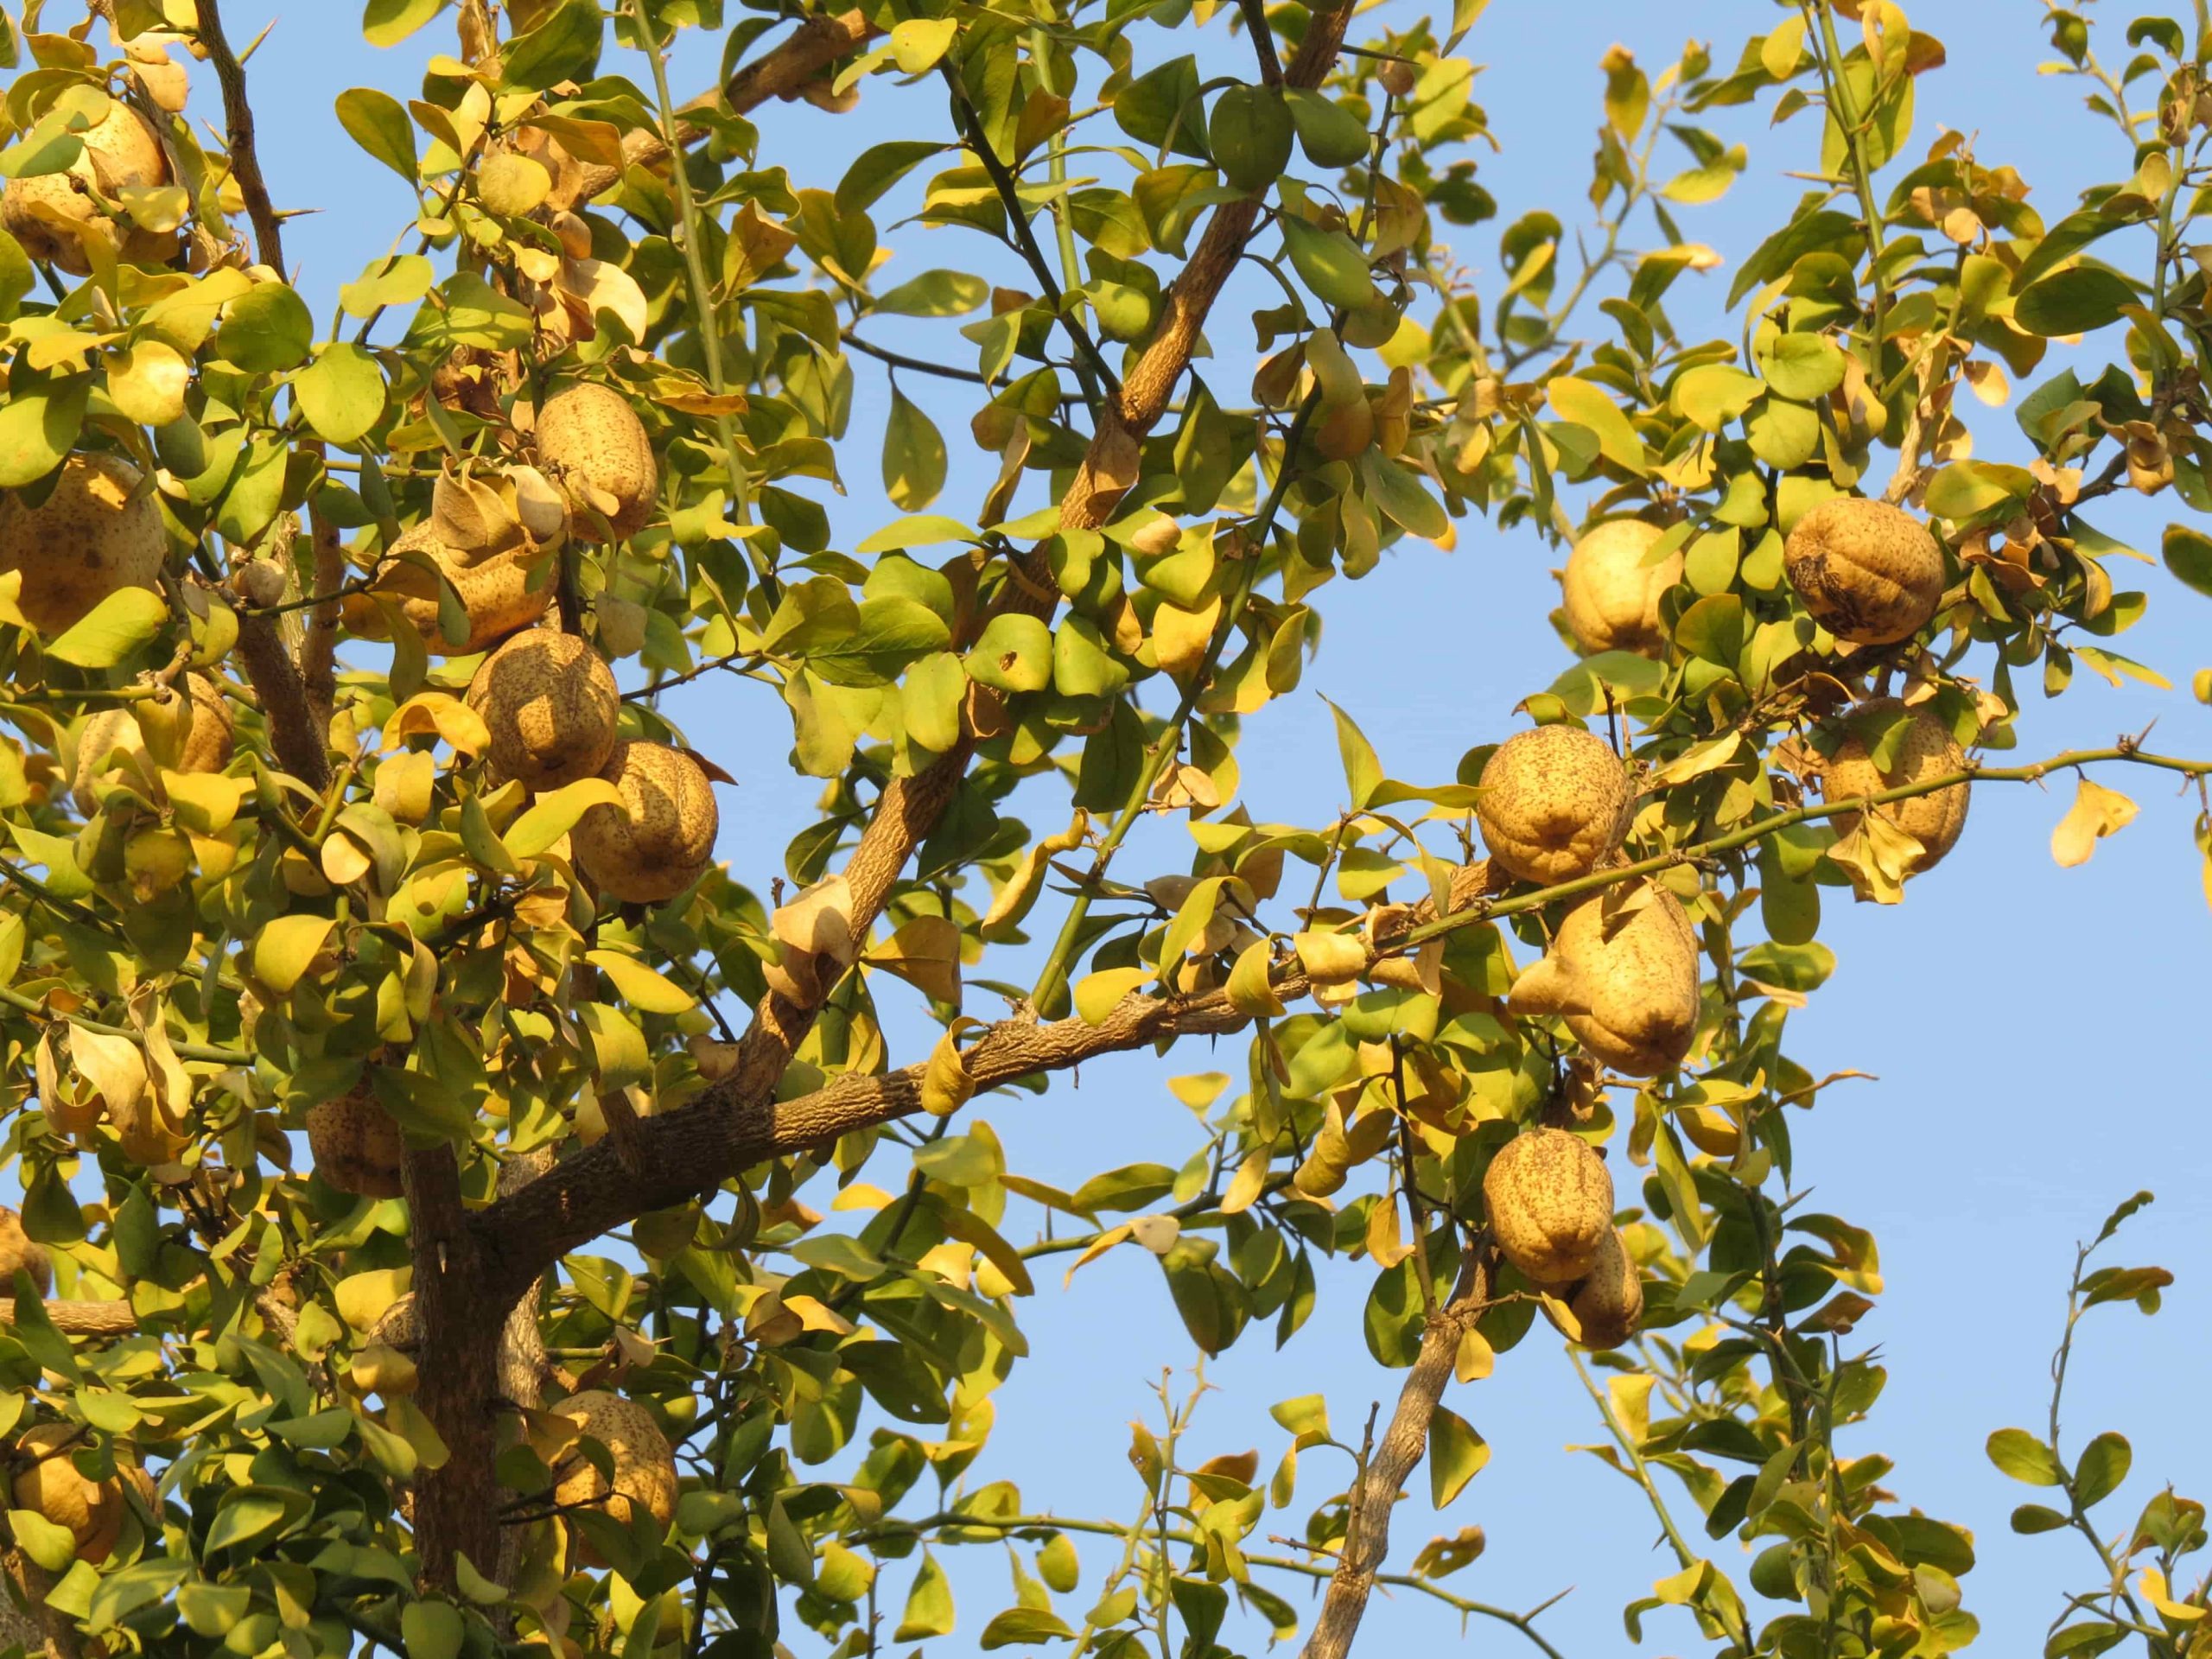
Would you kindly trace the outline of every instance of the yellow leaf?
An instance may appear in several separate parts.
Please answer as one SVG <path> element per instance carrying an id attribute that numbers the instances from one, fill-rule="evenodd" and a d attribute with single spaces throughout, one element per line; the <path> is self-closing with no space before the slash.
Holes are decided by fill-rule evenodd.
<path id="1" fill-rule="evenodd" d="M 252 976 L 281 996 L 290 992 L 323 948 L 334 925 L 333 918 L 305 914 L 278 917 L 264 925 L 255 942 L 252 955 Z"/>
<path id="2" fill-rule="evenodd" d="M 2163 1573 L 2155 1568 L 2146 1568 L 2140 1575 L 2139 1585 L 2145 1596 L 2163 1618 L 2182 1624 L 2193 1624 L 2204 1619 L 2208 1611 L 2205 1607 L 2183 1604 L 2171 1599 L 2167 1580 Z"/>
<path id="3" fill-rule="evenodd" d="M 518 860 L 537 857 L 567 835 L 588 810 L 598 804 L 620 805 L 622 797 L 614 785 L 601 778 L 587 778 L 540 795 L 514 822 L 500 839 L 508 852 Z"/>
<path id="4" fill-rule="evenodd" d="M 957 1043 L 961 1033 L 981 1023 L 966 1018 L 956 1020 L 936 1045 L 925 1065 L 921 1099 L 925 1109 L 939 1117 L 950 1115 L 972 1096 L 976 1086 Z"/>
<path id="5" fill-rule="evenodd" d="M 942 916 L 920 916 L 899 927 L 889 942 L 871 952 L 868 960 L 916 986 L 934 1001 L 957 1005 L 961 999 L 960 957 L 961 928 L 955 921 Z"/>
<path id="6" fill-rule="evenodd" d="M 1082 1252 L 1064 1274 L 1064 1287 L 1071 1282 L 1076 1270 L 1132 1236 L 1129 1224 L 1122 1224 L 1103 1232 Z"/>
<path id="7" fill-rule="evenodd" d="M 489 732 L 481 716 L 458 698 L 442 692 L 420 692 L 398 708 L 385 726 L 380 751 L 394 750 L 410 735 L 435 733 L 458 753 L 478 755 L 489 745 Z"/>
<path id="8" fill-rule="evenodd" d="M 1285 1006 L 1271 988 L 1270 975 L 1272 948 L 1268 941 L 1262 938 L 1246 948 L 1238 957 L 1230 976 L 1225 992 L 1228 1001 L 1238 1012 L 1255 1017 L 1274 1017 L 1286 1013 Z"/>
<path id="9" fill-rule="evenodd" d="M 1038 894 L 1052 856 L 1079 848 L 1089 831 L 1090 819 L 1086 810 L 1077 809 L 1065 830 L 1037 842 L 1027 850 L 1014 873 L 998 891 L 981 925 L 982 938 L 994 943 L 1013 938 Z"/>
<path id="10" fill-rule="evenodd" d="M 2085 864 L 2092 855 L 2096 841 L 2113 834 L 2133 821 L 2139 811 L 2136 803 L 2124 795 L 2101 786 L 2085 776 L 2079 777 L 2075 800 L 2053 833 L 2051 846 L 2054 859 L 2064 868 Z"/>
<path id="11" fill-rule="evenodd" d="M 1077 1012 L 1087 1025 L 1102 1025 L 1124 997 L 1138 989 L 1151 976 L 1148 969 L 1141 968 L 1106 969 L 1086 976 L 1073 988 L 1073 1001 Z"/>
<path id="12" fill-rule="evenodd" d="M 781 944 L 804 954 L 826 954 L 842 963 L 851 962 L 856 947 L 852 934 L 853 899 L 847 878 L 841 874 L 831 876 L 807 888 L 771 915 L 771 931 Z"/>
<path id="13" fill-rule="evenodd" d="M 888 1206 L 894 1200 L 887 1192 L 870 1183 L 857 1182 L 841 1190 L 831 1202 L 832 1211 L 861 1210 L 879 1211 Z"/>
<path id="14" fill-rule="evenodd" d="M 411 1287 L 411 1267 L 364 1271 L 340 1280 L 334 1287 L 334 1297 L 340 1316 L 353 1328 L 365 1332 Z"/>
<path id="15" fill-rule="evenodd" d="M 1471 1325 L 1464 1330 L 1455 1351 L 1454 1376 L 1462 1384 L 1485 1379 L 1492 1373 L 1496 1356 L 1490 1344 L 1478 1330 Z"/>
<path id="16" fill-rule="evenodd" d="M 1248 1154 L 1241 1162 L 1224 1194 L 1219 1208 L 1224 1215 L 1239 1214 L 1249 1209 L 1263 1192 L 1272 1160 L 1271 1149 L 1259 1147 Z"/>
<path id="17" fill-rule="evenodd" d="M 1355 935 L 1306 930 L 1294 936 L 1293 943 L 1301 965 L 1312 982 L 1318 987 L 1342 983 L 1356 978 L 1367 967 L 1367 946 Z"/>
<path id="18" fill-rule="evenodd" d="M 252 780 L 208 773 L 180 773 L 163 769 L 160 774 L 162 785 L 179 822 L 194 833 L 204 836 L 218 835 L 230 825 L 245 796 L 254 790 Z"/>
<path id="19" fill-rule="evenodd" d="M 633 1007 L 645 1013 L 671 1014 L 685 1012 L 696 1004 L 693 995 L 639 961 L 613 950 L 601 947 L 586 952 L 586 959 L 608 976 L 618 995 Z"/>

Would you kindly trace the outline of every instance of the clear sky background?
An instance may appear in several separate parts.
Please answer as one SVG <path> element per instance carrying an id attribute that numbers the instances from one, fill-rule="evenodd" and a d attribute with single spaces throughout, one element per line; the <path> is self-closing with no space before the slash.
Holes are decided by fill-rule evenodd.
<path id="1" fill-rule="evenodd" d="M 2161 1194 L 2113 1259 L 2160 1262 L 2180 1275 L 2161 1319 L 2101 1309 L 2075 1362 L 2065 1449 L 2114 1427 L 2134 1440 L 2136 1474 L 2101 1513 L 2117 1531 L 2164 1479 L 2201 1497 L 2212 1484 L 2201 1395 L 2212 1252 L 2206 1242 L 2209 918 L 2189 837 L 2191 808 L 2158 775 L 2107 776 L 2143 804 L 2141 818 L 2080 870 L 2056 869 L 2047 841 L 2072 789 L 1981 788 L 1961 847 L 1895 911 L 1853 906 L 1830 889 L 1825 931 L 1841 967 L 1792 1023 L 1793 1052 L 1817 1073 L 1857 1067 L 1880 1079 L 1838 1086 L 1794 1122 L 1800 1182 L 1880 1237 L 1888 1293 L 1857 1338 L 1885 1350 L 1891 1382 L 1872 1427 L 1846 1447 L 1893 1455 L 1892 1491 L 1976 1533 L 1981 1561 L 1965 1586 L 1992 1655 L 2039 1649 L 2061 1577 L 2086 1587 L 2097 1573 L 2079 1539 L 2013 1537 L 2005 1516 L 2031 1495 L 1995 1473 L 1980 1448 L 1993 1428 L 2042 1423 L 2073 1244 L 2139 1186 Z M 1541 619 L 1556 598 L 1541 543 L 1467 520 L 1454 554 L 1404 543 L 1364 582 L 1325 589 L 1326 635 L 1299 692 L 1249 722 L 1240 753 L 1247 803 L 1259 821 L 1327 822 L 1341 803 L 1325 694 L 1356 715 L 1397 778 L 1446 780 L 1466 748 L 1514 729 L 1513 705 L 1567 665 Z M 1394 1568 L 1433 1534 L 1484 1525 L 1490 1553 L 1452 1582 L 1463 1593 L 1522 1607 L 1573 1587 L 1542 1628 L 1569 1655 L 1624 1650 L 1618 1609 L 1675 1567 L 1636 1491 L 1596 1460 L 1566 1450 L 1601 1433 L 1556 1341 L 1540 1329 L 1484 1382 L 1446 1397 L 1494 1446 L 1493 1461 L 1446 1516 L 1430 1514 L 1423 1475 L 1396 1519 Z M 1186 1387 L 1192 1355 L 1151 1257 L 1127 1249 L 1085 1269 L 1065 1293 L 1051 1262 L 1022 1314 L 1034 1355 L 1001 1393 L 993 1448 L 973 1478 L 1018 1479 L 1031 1509 L 1126 1517 L 1140 1498 L 1122 1453 L 1164 1365 Z M 1465 45 L 1502 155 L 1477 154 L 1501 218 L 1471 232 L 1438 227 L 1495 296 L 1497 231 L 1531 206 L 1583 224 L 1605 49 L 1618 40 L 1655 73 L 1680 51 L 1688 18 L 1723 61 L 1784 14 L 1765 0 L 1657 8 L 1635 0 L 1496 0 Z M 396 179 L 356 151 L 330 115 L 338 92 L 361 83 L 410 96 L 427 52 L 452 49 L 449 18 L 389 54 L 360 43 L 353 0 L 296 3 L 249 67 L 277 203 L 325 210 L 287 228 L 288 247 L 317 311 L 406 227 L 411 208 Z M 2081 110 L 2079 83 L 2046 78 L 2038 0 L 1921 0 L 1912 21 L 1949 42 L 1950 64 L 1921 80 L 1916 158 L 1945 124 L 1973 132 L 1980 160 L 2018 167 L 2048 222 L 2069 210 L 2079 188 L 2133 170 L 2110 126 Z M 1136 1156 L 1179 1163 L 1196 1141 L 1163 1079 L 1216 1064 L 1200 1049 L 1096 1064 L 1046 1095 L 979 1103 L 1020 1173 L 1065 1186 Z M 1194 1438 L 1198 1457 L 1256 1446 L 1268 1470 L 1287 1442 L 1264 1414 L 1269 1402 L 1323 1389 L 1341 1431 L 1402 1380 L 1371 1363 L 1359 1332 L 1366 1264 L 1327 1271 L 1313 1320 L 1281 1355 L 1261 1331 L 1215 1365 Z M 721 856 L 764 892 L 817 790 L 788 774 L 785 711 L 763 688 L 737 682 L 688 687 L 669 707 L 743 785 L 722 794 Z M 1728 269 L 1677 286 L 1675 318 L 1688 338 L 1725 333 L 1717 308 L 1732 271 L 1805 186 L 1781 175 L 1817 165 L 1815 117 L 1766 132 L 1770 99 L 1712 123 L 1753 148 L 1751 171 L 1720 205 L 1683 213 L 1684 233 L 1722 251 Z M 853 116 L 783 105 L 761 112 L 765 161 L 826 188 L 868 143 L 941 130 L 938 96 L 871 79 Z M 2212 715 L 2180 691 L 2110 690 L 2085 671 L 2063 702 L 2026 710 L 2021 760 L 2158 724 L 2159 747 L 2212 753 Z M 2152 615 L 2118 646 L 2185 684 L 2212 657 L 2212 608 L 2155 569 L 2113 566 L 2116 583 L 2151 592 Z M 845 547 L 894 512 L 880 493 L 873 446 L 887 396 L 874 365 L 856 358 L 861 385 L 836 525 Z M 1456 1617 L 1418 1598 L 1376 1602 L 1365 1649 L 1430 1652 L 1456 1639 Z M 959 231 L 889 232 L 891 202 L 876 217 L 901 254 L 895 277 L 938 264 L 1013 276 L 982 238 Z M 967 404 L 911 376 L 902 389 L 938 412 L 956 460 L 943 511 L 971 513 L 989 477 L 965 437 Z M 969 1548 L 957 1568 L 963 1645 L 1011 1596 L 996 1552 Z M 1189 841 L 1175 825 L 1133 841 L 1116 874 L 1131 879 L 1188 868 Z M 2100 527 L 2154 552 L 2172 497 L 2104 505 Z M 1295 1516 L 1268 1515 L 1266 1529 L 1289 1533 L 1344 1470 L 1309 1453 Z M 886 343 L 973 362 L 951 330 L 898 320 Z M 2028 458 L 2009 410 L 1976 417 L 1987 458 Z M 1700 1650 L 1685 1615 L 1652 1618 L 1647 1651 Z M 251 0 L 230 0 L 229 35 L 243 43 L 267 18 Z M 677 66 L 679 94 L 707 84 L 712 60 L 691 52 Z M 1227 348 L 1249 302 L 1231 293 L 1217 336 Z M 1083 1608 L 1112 1558 L 1087 1548 Z M 926 1052 L 921 1023 L 904 1021 L 900 1061 Z M 1484 1652 L 1516 1647 L 1510 1630 L 1477 1626 Z M 1738 1574 L 1749 1560 L 1726 1538 L 1709 1548 Z M 892 1186 L 904 1176 L 889 1148 L 870 1177 Z M 1039 795 L 1027 802 L 1033 827 L 1065 810 Z M 1211 372 L 1226 396 L 1249 366 Z M 1029 1237 L 1034 1214 L 1017 1208 L 1007 1230 Z M 1627 245 L 1663 241 L 1645 221 Z"/>

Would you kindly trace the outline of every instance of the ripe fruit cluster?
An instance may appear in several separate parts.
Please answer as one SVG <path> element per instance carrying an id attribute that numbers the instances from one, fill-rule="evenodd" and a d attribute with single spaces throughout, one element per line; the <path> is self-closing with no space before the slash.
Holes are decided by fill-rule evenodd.
<path id="1" fill-rule="evenodd" d="M 1500 1254 L 1529 1281 L 1565 1305 L 1577 1327 L 1568 1334 L 1592 1348 L 1614 1348 L 1632 1338 L 1639 1326 L 1644 1302 L 1637 1268 L 1619 1231 L 1612 1226 L 1613 1185 L 1602 1159 L 1580 1137 L 1558 1128 L 1541 1128 L 1516 1136 L 1497 1153 L 1484 1175 L 1484 1195 L 1493 1239 Z"/>

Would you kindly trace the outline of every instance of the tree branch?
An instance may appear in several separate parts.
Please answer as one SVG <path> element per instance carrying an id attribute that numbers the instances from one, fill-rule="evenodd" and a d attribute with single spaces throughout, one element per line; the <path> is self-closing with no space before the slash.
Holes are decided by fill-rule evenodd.
<path id="1" fill-rule="evenodd" d="M 1403 1385 L 1390 1424 L 1352 1487 L 1347 1534 L 1302 1659 L 1344 1659 L 1351 1649 L 1388 1553 L 1392 1510 L 1427 1448 L 1430 1425 L 1453 1366 L 1460 1338 L 1485 1303 L 1493 1271 L 1487 1236 L 1478 1236 L 1464 1254 L 1450 1301 L 1428 1319 L 1416 1359 Z"/>
<path id="2" fill-rule="evenodd" d="M 48 1322 L 64 1335 L 111 1336 L 129 1334 L 139 1328 L 137 1317 L 129 1302 L 124 1300 L 77 1301 L 47 1300 L 41 1304 Z M 16 1322 L 14 1298 L 0 1298 L 0 1325 L 12 1326 Z"/>
<path id="3" fill-rule="evenodd" d="M 254 116 L 248 99 L 245 69 L 227 41 L 219 14 L 219 0 L 198 0 L 199 27 L 195 32 L 217 73 L 226 112 L 226 137 L 232 169 L 241 190 L 254 231 L 258 260 L 285 276 L 280 219 L 273 206 L 257 154 Z"/>
<path id="4" fill-rule="evenodd" d="M 840 14 L 810 16 L 773 50 L 735 72 L 722 88 L 697 96 L 681 106 L 678 114 L 722 109 L 741 116 L 772 99 L 791 99 L 832 63 L 871 41 L 878 32 L 857 8 Z M 624 166 L 653 167 L 673 153 L 662 133 L 637 130 L 624 137 Z M 623 168 L 588 163 L 581 168 L 575 199 L 588 200 L 619 182 Z M 708 129 L 684 122 L 676 129 L 679 143 L 689 146 L 707 136 Z"/>

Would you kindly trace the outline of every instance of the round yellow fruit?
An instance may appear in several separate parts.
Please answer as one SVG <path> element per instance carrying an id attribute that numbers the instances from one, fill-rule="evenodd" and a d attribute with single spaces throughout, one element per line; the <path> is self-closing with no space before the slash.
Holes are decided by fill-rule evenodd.
<path id="1" fill-rule="evenodd" d="M 554 598 L 554 569 L 550 556 L 518 545 L 469 563 L 458 550 L 444 546 L 427 524 L 400 537 L 376 579 L 375 591 L 396 601 L 432 652 L 463 655 L 486 651 L 512 634 L 534 625 L 545 614 Z M 467 638 L 458 645 L 448 643 L 440 630 L 440 584 L 431 572 L 412 560 L 395 556 L 414 551 L 426 553 L 457 593 L 469 623 Z M 374 631 L 377 613 L 363 597 L 355 596 L 347 620 L 361 632 Z"/>
<path id="2" fill-rule="evenodd" d="M 1943 550 L 1923 524 L 1903 510 L 1883 501 L 1837 496 L 1816 505 L 1800 518 L 1784 543 L 1784 566 L 1788 578 L 1814 619 L 1840 639 L 1864 645 L 1888 644 L 1910 638 L 1932 618 L 1945 587 Z"/>
<path id="3" fill-rule="evenodd" d="M 112 202 L 124 188 L 162 185 L 169 179 L 167 160 L 156 130 L 144 118 L 120 101 L 111 101 L 104 118 L 80 135 L 84 149 L 65 172 L 8 181 L 0 196 L 0 224 L 32 257 L 74 275 L 86 275 L 91 268 L 81 245 L 82 236 L 105 232 L 105 212 L 86 191 L 94 189 Z M 112 223 L 124 257 L 148 260 L 165 258 L 175 251 L 175 238 L 147 232 L 124 219 Z"/>
<path id="4" fill-rule="evenodd" d="M 1501 1253 L 1531 1281 L 1546 1286 L 1567 1286 L 1587 1274 L 1611 1227 L 1614 1205 L 1612 1182 L 1604 1162 L 1586 1143 L 1567 1132 L 1546 1127 L 1516 1136 L 1495 1154 L 1484 1179 L 1484 1193 L 1492 1235 Z"/>
<path id="5" fill-rule="evenodd" d="M 1570 629 L 1585 652 L 1625 651 L 1653 658 L 1663 656 L 1665 635 L 1660 615 L 1660 597 L 1681 580 L 1685 558 L 1679 549 L 1655 563 L 1645 563 L 1647 555 L 1665 532 L 1658 526 L 1635 519 L 1618 519 L 1596 525 L 1574 543 L 1561 575 L 1564 609 Z"/>
<path id="6" fill-rule="evenodd" d="M 1614 1070 L 1632 1077 L 1655 1077 L 1678 1065 L 1695 1039 L 1700 1017 L 1698 944 L 1688 915 L 1671 893 L 1650 882 L 1585 899 L 1568 912 L 1554 937 L 1550 952 L 1516 981 L 1510 1002 L 1515 1013 L 1560 1014 L 1585 1051 Z"/>
<path id="7" fill-rule="evenodd" d="M 0 1205 L 0 1296 L 13 1297 L 16 1273 L 26 1273 L 41 1297 L 50 1291 L 52 1281 L 51 1260 L 46 1247 L 29 1238 L 23 1230 L 17 1211 Z"/>
<path id="8" fill-rule="evenodd" d="M 1568 1297 L 1568 1306 L 1580 1327 L 1581 1344 L 1593 1350 L 1617 1348 L 1634 1338 L 1639 1330 L 1643 1309 L 1643 1294 L 1639 1270 L 1618 1230 L 1609 1230 L 1589 1272 Z"/>
<path id="9" fill-rule="evenodd" d="M 1946 725 L 1929 709 L 1911 712 L 1891 766 L 1878 768 L 1860 734 L 1852 731 L 1821 769 L 1823 794 L 1831 802 L 1865 797 L 1964 770 L 1967 757 Z M 1971 784 L 1963 780 L 1923 795 L 1877 806 L 1873 813 L 1919 842 L 1923 851 L 1910 862 L 1906 874 L 1919 874 L 1938 864 L 1955 843 L 1963 829 L 1970 804 Z M 1892 697 L 1868 701 L 1853 712 L 1854 726 L 1861 715 L 1904 715 L 1907 706 Z M 1834 821 L 1840 833 L 1847 835 L 1859 824 L 1860 813 L 1839 814 Z"/>
<path id="10" fill-rule="evenodd" d="M 1510 737 L 1492 753 L 1483 770 L 1475 810 L 1484 839 L 1497 861 L 1520 879 L 1549 884 L 1587 874 L 1619 844 L 1627 825 L 1632 797 L 1623 763 L 1602 739 L 1572 723 L 1537 727 Z"/>
<path id="11" fill-rule="evenodd" d="M 594 383 L 580 383 L 554 396 L 536 413 L 535 431 L 537 459 L 567 484 L 574 499 L 603 516 L 617 539 L 632 536 L 650 521 L 658 498 L 658 467 L 646 430 L 626 399 L 614 390 Z"/>
<path id="12" fill-rule="evenodd" d="M 306 1127 L 308 1146 L 316 1172 L 329 1186 L 359 1196 L 390 1198 L 402 1194 L 401 1162 L 405 1146 L 398 1124 L 378 1103 L 365 1085 L 344 1096 L 316 1103 L 308 1113 Z"/>
<path id="13" fill-rule="evenodd" d="M 171 690 L 160 698 L 144 700 L 156 705 L 160 717 L 175 721 L 177 749 L 172 771 L 216 773 L 227 766 L 234 752 L 235 724 L 228 702 L 214 683 L 197 673 L 185 676 L 185 699 Z M 72 798 L 87 816 L 98 809 L 99 783 L 112 770 L 108 761 L 118 748 L 133 756 L 143 756 L 148 749 L 135 703 L 105 707 L 87 718 L 77 739 L 76 761 L 72 778 Z"/>
<path id="14" fill-rule="evenodd" d="M 467 704 L 484 718 L 490 734 L 488 755 L 499 775 L 519 780 L 532 790 L 551 790 L 598 773 L 613 750 L 620 705 L 619 690 L 610 669 L 589 644 L 579 637 L 546 629 L 530 629 L 512 638 L 488 656 L 476 671 L 467 693 Z"/>
<path id="15" fill-rule="evenodd" d="M 684 890 L 705 871 L 714 849 L 720 822 L 710 781 L 696 762 L 678 749 L 646 741 L 618 741 L 600 773 L 620 791 L 622 803 L 596 804 L 584 813 L 571 835 L 576 865 L 604 893 L 626 903 L 658 903 Z"/>
<path id="16" fill-rule="evenodd" d="M 167 556 L 167 541 L 158 506 L 150 493 L 135 493 L 142 480 L 138 469 L 118 457 L 90 453 L 70 455 L 46 500 L 34 508 L 13 495 L 0 496 L 0 572 L 20 571 L 23 576 L 17 606 L 35 629 L 49 637 L 67 630 L 111 594 L 126 588 L 155 588 Z"/>
<path id="17" fill-rule="evenodd" d="M 555 1505 L 563 1510 L 587 1505 L 599 1508 L 613 1520 L 626 1525 L 640 1508 L 664 1529 L 674 1516 L 678 1477 L 671 1449 L 651 1413 L 644 1406 L 607 1390 L 592 1390 L 575 1395 L 550 1409 L 577 1425 L 582 1435 L 600 1441 L 612 1459 L 612 1481 L 578 1448 L 572 1446 L 556 1465 Z M 597 1557 L 579 1532 L 580 1552 L 587 1561 L 599 1565 Z"/>
<path id="18" fill-rule="evenodd" d="M 33 1510 L 72 1534 L 78 1558 L 97 1565 L 112 1550 L 119 1533 L 124 1502 L 119 1481 L 88 1479 L 75 1465 L 71 1452 L 85 1445 L 85 1431 L 75 1425 L 57 1422 L 39 1425 L 23 1433 L 17 1440 L 12 1491 L 15 1508 Z"/>

